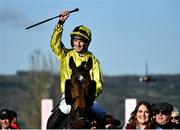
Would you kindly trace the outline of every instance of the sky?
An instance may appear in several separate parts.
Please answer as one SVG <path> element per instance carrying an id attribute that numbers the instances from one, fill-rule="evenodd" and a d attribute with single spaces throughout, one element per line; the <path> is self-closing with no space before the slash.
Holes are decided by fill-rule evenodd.
<path id="1" fill-rule="evenodd" d="M 92 32 L 92 40 L 89 49 L 100 61 L 104 75 L 141 75 L 145 73 L 145 64 L 148 63 L 148 70 L 149 74 L 180 74 L 180 0 L 0 0 L 0 74 L 6 75 L 15 74 L 19 70 L 30 70 L 32 66 L 30 58 L 32 54 L 38 50 L 39 51 L 48 57 L 52 57 L 53 61 L 55 61 L 55 68 L 58 73 L 59 69 L 59 63 L 52 51 L 50 47 L 50 41 L 54 28 L 57 23 L 58 19 L 54 19 L 50 21 L 27 30 L 25 28 L 46 19 L 56 16 L 64 10 L 71 10 L 79 7 L 79 11 L 71 14 L 69 18 L 64 24 L 63 41 L 66 47 L 70 49 L 70 33 L 77 25 L 84 25 L 89 27 Z"/>

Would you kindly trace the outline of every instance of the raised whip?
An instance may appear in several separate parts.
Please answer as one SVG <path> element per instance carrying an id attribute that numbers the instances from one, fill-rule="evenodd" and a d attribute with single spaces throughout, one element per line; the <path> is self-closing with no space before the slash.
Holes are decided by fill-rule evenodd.
<path id="1" fill-rule="evenodd" d="M 57 15 L 57 16 L 50 18 L 35 24 L 28 27 L 25 28 L 28 29 L 29 29 L 36 26 L 49 21 L 59 17 L 62 15 Z M 68 12 L 71 13 L 79 11 L 79 8 L 77 8 L 75 9 Z"/>

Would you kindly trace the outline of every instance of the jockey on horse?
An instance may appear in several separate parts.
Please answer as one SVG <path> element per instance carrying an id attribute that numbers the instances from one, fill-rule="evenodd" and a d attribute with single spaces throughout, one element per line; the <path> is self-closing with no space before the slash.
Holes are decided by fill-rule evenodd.
<path id="1" fill-rule="evenodd" d="M 94 67 L 90 70 L 90 74 L 92 81 L 93 79 L 96 83 L 96 98 L 102 93 L 103 89 L 103 78 L 101 66 L 99 61 L 92 53 L 88 51 L 88 48 L 92 39 L 91 32 L 91 31 L 88 27 L 81 25 L 74 28 L 70 35 L 71 37 L 71 43 L 72 49 L 67 49 L 62 42 L 63 26 L 63 25 L 68 18 L 70 14 L 69 11 L 62 11 L 60 15 L 58 23 L 51 38 L 51 46 L 52 50 L 55 54 L 61 64 L 60 69 L 60 91 L 62 95 L 61 101 L 59 107 L 60 110 L 59 115 L 60 119 L 63 123 L 64 119 L 66 119 L 68 115 L 71 110 L 71 106 L 66 104 L 65 98 L 65 84 L 66 80 L 71 78 L 71 70 L 69 67 L 69 60 L 71 56 L 72 56 L 77 67 L 78 66 L 84 61 L 87 61 L 90 57 L 92 58 L 93 66 Z M 105 118 L 106 113 L 105 109 L 98 103 L 95 101 L 92 106 L 91 110 L 95 118 L 96 117 L 98 118 L 95 120 L 101 120 L 103 123 Z"/>

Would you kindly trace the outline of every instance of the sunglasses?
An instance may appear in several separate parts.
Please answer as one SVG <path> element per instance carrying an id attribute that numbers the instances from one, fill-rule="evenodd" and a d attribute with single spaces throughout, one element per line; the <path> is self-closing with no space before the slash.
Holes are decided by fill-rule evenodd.
<path id="1" fill-rule="evenodd" d="M 160 114 L 161 113 L 163 115 L 168 115 L 169 113 L 170 112 L 159 110 L 155 112 L 157 113 L 155 114 Z"/>
<path id="2" fill-rule="evenodd" d="M 173 117 L 170 118 L 173 119 L 178 120 L 180 118 L 177 116 Z"/>
<path id="3" fill-rule="evenodd" d="M 1 120 L 10 119 L 5 117 L 3 117 L 5 118 L 1 117 L 0 120 Z"/>

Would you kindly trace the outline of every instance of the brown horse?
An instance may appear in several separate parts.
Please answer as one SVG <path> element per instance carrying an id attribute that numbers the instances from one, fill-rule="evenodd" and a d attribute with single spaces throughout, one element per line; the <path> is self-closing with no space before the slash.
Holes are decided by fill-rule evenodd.
<path id="1" fill-rule="evenodd" d="M 91 71 L 93 65 L 92 60 L 90 57 L 87 62 L 82 62 L 80 66 L 76 67 L 76 65 L 73 59 L 74 58 L 70 56 L 69 65 L 72 71 L 72 74 L 70 79 L 66 80 L 65 87 L 65 99 L 66 103 L 72 106 L 71 112 L 69 114 L 67 118 L 63 121 L 61 119 L 60 113 L 61 113 L 59 109 L 57 109 L 59 105 L 59 102 L 57 106 L 57 107 L 52 110 L 52 114 L 49 118 L 47 124 L 47 129 L 65 129 L 63 128 L 72 129 L 88 129 L 93 127 L 100 128 L 105 128 L 99 121 L 95 121 L 93 113 L 91 112 L 91 108 L 95 99 L 96 87 L 96 83 L 93 79 L 92 81 L 90 75 L 90 69 Z M 117 127 L 120 123 L 121 122 L 115 119 L 111 116 L 106 116 L 105 119 L 105 125 L 110 125 L 111 127 L 114 126 L 114 128 L 119 128 Z"/>
<path id="2" fill-rule="evenodd" d="M 96 86 L 96 82 L 93 80 L 91 80 L 90 73 L 93 63 L 92 62 L 92 58 L 89 58 L 87 62 L 82 62 L 80 66 L 76 67 L 76 65 L 72 57 L 70 57 L 69 65 L 72 71 L 71 79 L 67 80 L 66 79 L 65 90 L 65 99 L 66 103 L 71 105 L 72 107 L 69 117 L 67 128 L 79 129 L 82 128 L 91 128 L 91 124 L 92 120 L 90 112 L 91 106 L 92 106 L 95 99 Z"/>

